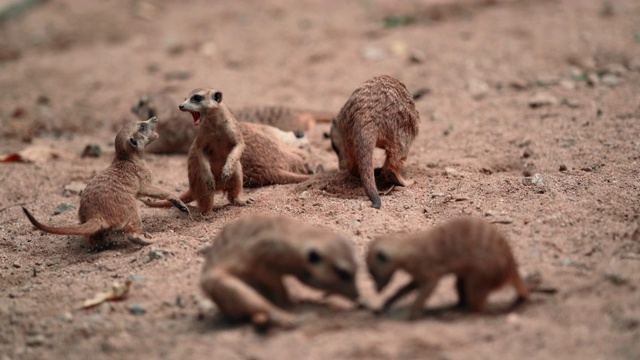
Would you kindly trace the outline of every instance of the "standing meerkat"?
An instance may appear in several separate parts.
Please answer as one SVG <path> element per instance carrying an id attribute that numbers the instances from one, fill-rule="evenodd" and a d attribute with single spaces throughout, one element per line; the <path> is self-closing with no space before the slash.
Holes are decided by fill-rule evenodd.
<path id="1" fill-rule="evenodd" d="M 167 200 L 181 211 L 188 213 L 188 208 L 177 196 L 167 191 L 152 185 L 152 174 L 144 160 L 144 148 L 158 138 L 156 130 L 157 119 L 154 117 L 148 120 L 128 123 L 119 131 L 115 139 L 115 157 L 111 165 L 93 178 L 82 192 L 79 210 L 79 216 L 80 224 L 75 226 L 55 227 L 42 224 L 36 220 L 28 210 L 23 207 L 23 211 L 33 225 L 38 229 L 49 233 L 65 235 L 84 235 L 90 246 L 95 247 L 99 245 L 107 231 L 114 230 L 123 230 L 128 239 L 134 243 L 142 245 L 150 244 L 150 240 L 142 240 L 149 235 L 142 233 L 142 226 L 137 201 L 137 197 L 144 196 Z"/>
<path id="2" fill-rule="evenodd" d="M 215 191 L 225 191 L 230 202 L 237 205 L 245 205 L 247 201 L 239 197 L 245 182 L 248 187 L 254 187 L 275 184 L 297 183 L 308 179 L 311 166 L 301 151 L 285 144 L 286 138 L 278 138 L 285 132 L 263 124 L 238 123 L 222 101 L 222 93 L 212 89 L 194 89 L 180 106 L 179 110 L 191 113 L 195 127 L 200 126 L 199 132 L 192 145 L 188 157 L 189 190 L 179 197 L 186 203 L 196 200 L 203 214 L 213 209 L 213 195 Z M 144 202 L 151 207 L 168 207 L 172 205 L 167 202 Z M 249 141 L 249 146 L 244 142 Z"/>
<path id="3" fill-rule="evenodd" d="M 347 238 L 331 231 L 314 227 L 297 220 L 282 216 L 258 215 L 249 215 L 226 226 L 217 236 L 205 255 L 206 259 L 201 276 L 201 285 L 204 293 L 216 303 L 221 312 L 230 318 L 239 320 L 249 318 L 257 326 L 264 326 L 270 324 L 286 327 L 294 327 L 295 317 L 281 308 L 291 304 L 287 290 L 283 282 L 283 276 L 292 275 L 308 286 L 322 290 L 329 294 L 339 294 L 356 302 L 359 296 L 355 283 L 355 275 L 357 268 L 352 249 Z"/>
<path id="4" fill-rule="evenodd" d="M 158 131 L 163 136 L 148 148 L 147 152 L 164 154 L 179 153 L 187 154 L 198 132 L 198 128 L 191 126 L 189 121 L 184 121 L 190 116 L 179 110 L 177 104 L 165 93 L 150 93 L 142 96 L 130 110 L 141 120 L 156 116 L 166 120 L 159 124 Z M 274 128 L 266 134 L 275 141 L 283 140 L 285 144 L 293 147 L 308 146 L 308 139 L 304 136 L 304 132 L 308 131 L 318 122 L 330 122 L 333 118 L 333 114 L 325 112 L 297 109 L 280 106 L 246 106 L 230 111 L 240 123 L 251 123 L 268 125 Z"/>
<path id="5" fill-rule="evenodd" d="M 414 279 L 385 302 L 381 311 L 387 311 L 397 300 L 417 289 L 418 294 L 409 312 L 409 319 L 418 318 L 422 313 L 424 305 L 436 286 L 440 278 L 452 272 L 457 277 L 455 286 L 459 299 L 458 306 L 470 307 L 473 311 L 482 312 L 490 292 L 510 283 L 515 289 L 520 303 L 528 298 L 529 290 L 519 275 L 513 255 L 507 242 L 496 228 L 483 220 L 469 217 L 464 217 L 449 221 L 428 231 L 409 234 L 390 235 L 378 238 L 371 243 L 366 258 L 369 271 L 375 281 L 378 292 L 382 291 L 389 282 L 396 270 L 401 269 L 409 273 Z"/>
<path id="6" fill-rule="evenodd" d="M 385 180 L 395 185 L 406 186 L 412 184 L 401 176 L 400 172 L 407 157 L 411 143 L 418 133 L 420 118 L 413 99 L 404 84 L 391 76 L 383 75 L 368 80 L 354 91 L 333 121 L 330 132 L 332 146 L 338 157 L 340 170 L 347 170 L 352 174 L 360 177 L 367 195 L 375 208 L 380 208 L 381 202 L 375 182 L 375 176 L 380 175 Z M 374 169 L 373 160 L 373 153 L 376 146 L 386 151 L 386 159 L 382 169 Z"/>

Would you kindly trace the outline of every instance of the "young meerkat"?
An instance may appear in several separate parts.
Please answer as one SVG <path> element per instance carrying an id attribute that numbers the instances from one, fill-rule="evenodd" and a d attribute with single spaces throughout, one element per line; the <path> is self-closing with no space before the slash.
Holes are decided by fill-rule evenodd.
<path id="1" fill-rule="evenodd" d="M 480 219 L 468 217 L 464 217 L 449 221 L 428 231 L 406 234 L 389 235 L 377 238 L 370 245 L 366 258 L 368 269 L 375 282 L 378 292 L 382 291 L 389 282 L 396 270 L 401 269 L 409 273 L 414 279 L 385 302 L 381 311 L 386 311 L 398 300 L 414 290 L 419 292 L 409 311 L 409 319 L 417 319 L 422 313 L 424 305 L 436 286 L 440 278 L 452 272 L 457 277 L 455 285 L 459 299 L 458 306 L 467 307 L 476 312 L 483 312 L 489 293 L 507 284 L 514 286 L 518 296 L 517 303 L 528 299 L 529 290 L 519 275 L 513 255 L 507 242 L 494 226 Z"/>
<path id="2" fill-rule="evenodd" d="M 292 147 L 309 147 L 309 142 L 304 133 L 312 128 L 316 122 L 330 122 L 333 118 L 333 114 L 317 111 L 311 111 L 278 106 L 248 106 L 230 110 L 238 122 L 268 125 L 273 127 L 265 134 L 275 141 L 281 141 Z M 179 153 L 187 154 L 190 147 L 198 132 L 198 128 L 191 125 L 186 119 L 191 119 L 189 115 L 179 110 L 176 103 L 165 93 L 150 93 L 142 96 L 133 106 L 131 110 L 138 118 L 142 120 L 157 116 L 167 120 L 159 124 L 158 131 L 164 136 L 148 147 L 147 152 L 165 154 Z"/>
<path id="3" fill-rule="evenodd" d="M 257 326 L 265 326 L 271 324 L 286 327 L 292 327 L 296 325 L 295 317 L 281 308 L 291 304 L 287 289 L 283 282 L 283 276 L 292 275 L 308 286 L 322 290 L 329 294 L 338 294 L 356 302 L 359 296 L 355 283 L 355 276 L 357 267 L 352 249 L 346 237 L 328 230 L 314 227 L 292 218 L 282 216 L 262 215 L 253 214 L 226 225 L 213 241 L 212 245 L 205 254 L 206 259 L 201 276 L 201 286 L 205 294 L 215 302 L 222 313 L 235 320 L 250 319 Z"/>
<path id="4" fill-rule="evenodd" d="M 374 208 L 380 208 L 381 202 L 375 182 L 375 175 L 380 176 L 386 181 L 399 186 L 407 186 L 412 183 L 404 179 L 400 173 L 408 154 L 411 143 L 418 133 L 420 118 L 413 99 L 404 84 L 391 76 L 383 75 L 368 80 L 354 91 L 333 121 L 330 131 L 332 146 L 338 157 L 340 170 L 347 170 L 352 174 L 360 177 L 366 193 Z M 382 168 L 374 169 L 373 160 L 373 153 L 376 146 L 386 151 L 386 159 Z"/>
<path id="5" fill-rule="evenodd" d="M 145 147 L 159 137 L 156 131 L 157 119 L 153 117 L 149 120 L 128 123 L 120 130 L 115 138 L 115 157 L 111 165 L 93 178 L 82 192 L 79 210 L 80 225 L 57 227 L 45 225 L 37 221 L 27 209 L 23 207 L 23 211 L 33 225 L 38 229 L 49 233 L 65 235 L 84 235 L 90 246 L 95 247 L 99 246 L 106 232 L 112 230 L 122 230 L 131 242 L 142 245 L 150 244 L 147 234 L 142 233 L 142 226 L 137 201 L 138 197 L 144 196 L 167 200 L 181 211 L 188 213 L 188 208 L 178 197 L 170 192 L 152 185 L 152 174 L 145 162 L 143 157 Z"/>

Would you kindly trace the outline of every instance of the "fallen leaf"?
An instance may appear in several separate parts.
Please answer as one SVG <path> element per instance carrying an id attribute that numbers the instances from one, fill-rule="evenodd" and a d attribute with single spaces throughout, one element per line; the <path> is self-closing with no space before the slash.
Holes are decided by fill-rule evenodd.
<path id="1" fill-rule="evenodd" d="M 86 309 L 96 306 L 106 301 L 119 301 L 123 300 L 127 297 L 132 283 L 132 279 L 127 279 L 124 284 L 118 282 L 114 282 L 111 287 L 111 288 L 103 292 L 98 293 L 94 298 L 88 299 L 84 301 L 81 308 Z"/>
<path id="2" fill-rule="evenodd" d="M 42 145 L 35 145 L 26 148 L 19 152 L 10 154 L 0 159 L 0 162 L 4 162 L 7 163 L 12 162 L 35 163 L 42 163 L 53 159 L 66 158 L 74 158 L 72 154 L 56 149 L 50 146 Z"/>

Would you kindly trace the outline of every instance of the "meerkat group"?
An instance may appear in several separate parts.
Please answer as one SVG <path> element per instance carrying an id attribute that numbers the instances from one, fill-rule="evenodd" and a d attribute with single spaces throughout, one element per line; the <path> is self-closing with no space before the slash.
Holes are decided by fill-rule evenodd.
<path id="1" fill-rule="evenodd" d="M 215 192 L 225 193 L 230 204 L 243 206 L 252 202 L 242 197 L 243 187 L 302 182 L 310 178 L 314 172 L 300 141 L 316 121 L 326 121 L 327 115 L 277 109 L 248 111 L 242 122 L 224 104 L 222 92 L 211 88 L 197 88 L 177 107 L 181 114 L 190 114 L 193 121 L 188 127 L 182 123 L 162 126 L 155 116 L 171 117 L 172 123 L 180 118 L 175 109 L 165 106 L 170 100 L 160 95 L 142 98 L 132 109 L 138 116 L 150 119 L 126 124 L 118 133 L 115 140 L 115 158 L 110 166 L 91 180 L 81 195 L 78 226 L 56 227 L 42 224 L 24 207 L 24 213 L 37 229 L 55 234 L 84 235 L 92 246 L 100 246 L 103 235 L 110 230 L 123 230 L 128 240 L 146 246 L 136 200 L 145 195 L 162 201 L 140 200 L 150 207 L 176 207 L 183 212 L 190 212 L 185 204 L 195 201 L 200 211 L 206 214 L 213 209 Z M 308 286 L 345 297 L 363 307 L 356 284 L 357 261 L 348 238 L 344 235 L 287 217 L 253 214 L 229 223 L 217 234 L 208 250 L 200 281 L 203 292 L 217 304 L 219 311 L 232 319 L 248 319 L 258 327 L 273 325 L 292 327 L 298 323 L 294 315 L 286 310 L 292 303 L 282 277 L 292 276 Z M 376 237 L 369 245 L 365 262 L 378 291 L 384 290 L 397 270 L 404 270 L 412 277 L 411 281 L 388 299 L 378 312 L 383 312 L 412 291 L 419 293 L 408 311 L 410 320 L 418 318 L 441 277 L 451 273 L 457 277 L 455 289 L 458 295 L 458 306 L 477 312 L 483 312 L 489 293 L 507 284 L 515 288 L 520 303 L 528 298 L 529 290 L 518 273 L 515 260 L 507 241 L 493 226 L 482 220 L 468 217 L 452 220 L 427 231 Z M 412 183 L 401 175 L 411 144 L 418 133 L 420 119 L 413 100 L 404 84 L 391 76 L 378 76 L 367 81 L 357 88 L 333 120 L 330 133 L 331 145 L 338 157 L 340 169 L 360 177 L 366 193 L 374 208 L 382 206 L 375 179 L 406 187 Z M 146 146 L 158 153 L 184 152 L 189 142 L 187 161 L 188 190 L 178 196 L 152 185 L 152 177 L 143 157 Z M 381 168 L 373 168 L 373 150 L 377 147 L 386 150 L 386 159 Z M 165 142 L 156 148 L 151 148 L 158 137 L 157 127 L 169 133 Z"/>

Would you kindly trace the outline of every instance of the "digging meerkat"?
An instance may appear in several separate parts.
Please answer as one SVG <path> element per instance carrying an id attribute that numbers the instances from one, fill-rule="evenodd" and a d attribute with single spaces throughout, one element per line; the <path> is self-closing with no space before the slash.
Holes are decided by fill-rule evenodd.
<path id="1" fill-rule="evenodd" d="M 418 132 L 420 119 L 414 100 L 403 83 L 390 76 L 382 75 L 368 80 L 354 91 L 333 121 L 330 131 L 332 146 L 338 157 L 340 170 L 346 170 L 352 174 L 360 177 L 366 193 L 374 208 L 381 208 L 381 200 L 375 182 L 375 175 L 380 176 L 386 181 L 399 186 L 407 186 L 413 183 L 404 179 L 400 173 L 409 151 L 410 146 Z M 384 149 L 386 153 L 386 159 L 382 168 L 374 169 L 373 160 L 373 152 L 376 147 Z"/>
<path id="2" fill-rule="evenodd" d="M 284 327 L 292 327 L 296 325 L 296 318 L 280 307 L 291 305 L 288 292 L 283 282 L 283 276 L 292 275 L 308 286 L 323 290 L 328 294 L 338 294 L 354 301 L 359 297 L 355 282 L 355 275 L 357 268 L 352 249 L 346 237 L 327 230 L 314 227 L 294 219 L 282 216 L 259 215 L 253 214 L 233 222 L 222 229 L 205 255 L 206 259 L 201 276 L 201 286 L 205 294 L 215 302 L 222 313 L 234 320 L 250 319 L 256 326 L 277 325 Z"/>
<path id="3" fill-rule="evenodd" d="M 412 291 L 417 290 L 418 294 L 409 311 L 409 319 L 416 319 L 421 315 L 425 304 L 441 277 L 452 272 L 457 277 L 455 286 L 459 299 L 458 306 L 471 308 L 474 312 L 483 312 L 489 293 L 507 284 L 514 286 L 518 296 L 517 303 L 528 299 L 529 290 L 519 275 L 514 257 L 507 242 L 494 226 L 480 219 L 468 217 L 462 217 L 447 222 L 430 230 L 416 233 L 390 235 L 377 238 L 370 244 L 366 258 L 367 265 L 379 293 L 386 287 L 396 270 L 402 269 L 412 276 L 412 281 L 387 300 L 381 310 L 386 311 L 397 301 Z"/>
<path id="4" fill-rule="evenodd" d="M 115 157 L 111 165 L 93 178 L 82 192 L 79 210 L 80 225 L 57 227 L 45 225 L 37 221 L 27 209 L 23 207 L 23 211 L 33 225 L 38 229 L 49 233 L 65 235 L 84 235 L 91 247 L 98 247 L 106 232 L 112 230 L 123 230 L 128 239 L 134 243 L 142 245 L 150 244 L 150 240 L 142 240 L 149 235 L 142 233 L 142 226 L 137 201 L 137 197 L 146 196 L 166 200 L 181 211 L 188 213 L 188 208 L 178 197 L 170 192 L 152 185 L 152 174 L 145 162 L 143 157 L 145 147 L 159 137 L 156 131 L 157 119 L 153 117 L 149 120 L 128 123 L 119 131 L 115 139 Z"/>
<path id="5" fill-rule="evenodd" d="M 246 106 L 230 111 L 240 123 L 251 123 L 267 125 L 275 128 L 264 134 L 275 141 L 283 141 L 286 145 L 296 148 L 309 148 L 309 140 L 303 133 L 313 128 L 316 122 L 330 122 L 333 118 L 333 114 L 323 112 L 297 109 L 280 106 Z M 144 95 L 132 106 L 131 111 L 141 120 L 147 119 L 156 115 L 166 120 L 159 124 L 158 131 L 163 136 L 148 148 L 146 152 L 165 154 L 180 153 L 187 154 L 198 132 L 198 128 L 191 125 L 187 118 L 191 119 L 188 114 L 179 111 L 177 104 L 165 93 L 150 93 Z"/>

